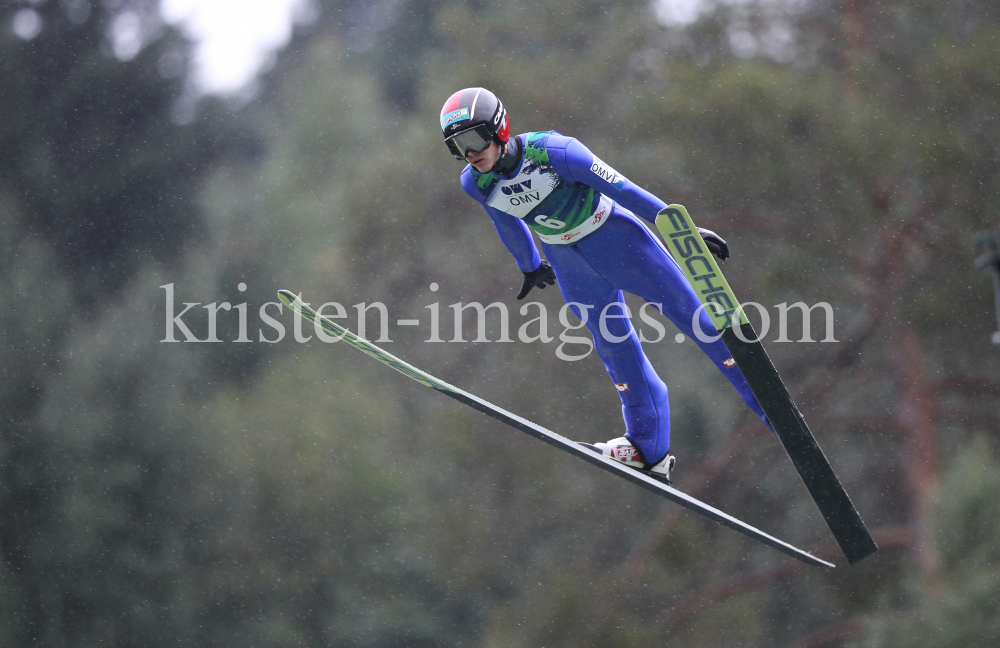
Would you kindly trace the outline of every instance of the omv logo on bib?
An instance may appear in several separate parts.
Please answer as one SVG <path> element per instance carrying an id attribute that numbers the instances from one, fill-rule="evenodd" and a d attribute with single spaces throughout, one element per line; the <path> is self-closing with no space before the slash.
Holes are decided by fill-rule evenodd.
<path id="1" fill-rule="evenodd" d="M 504 194 L 509 196 L 511 195 L 520 194 L 525 192 L 531 190 L 531 180 L 523 180 L 523 181 L 510 185 L 502 186 L 501 190 Z"/>

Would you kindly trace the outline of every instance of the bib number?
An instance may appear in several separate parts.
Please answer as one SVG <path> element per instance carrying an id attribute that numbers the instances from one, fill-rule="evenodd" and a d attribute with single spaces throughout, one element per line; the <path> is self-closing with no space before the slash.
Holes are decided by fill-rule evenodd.
<path id="1" fill-rule="evenodd" d="M 558 230 L 565 227 L 565 222 L 542 215 L 540 215 L 535 218 L 534 222 L 538 225 Z"/>

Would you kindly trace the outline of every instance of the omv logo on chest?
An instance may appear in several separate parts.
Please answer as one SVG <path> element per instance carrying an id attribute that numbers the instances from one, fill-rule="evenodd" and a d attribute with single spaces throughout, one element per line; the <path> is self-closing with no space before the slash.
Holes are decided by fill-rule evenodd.
<path id="1" fill-rule="evenodd" d="M 514 206 L 536 202 L 540 201 L 540 195 L 539 191 L 531 191 L 531 180 L 523 180 L 523 181 L 500 187 L 502 193 L 510 197 L 510 204 Z"/>
<path id="2" fill-rule="evenodd" d="M 511 195 L 524 193 L 531 190 L 531 180 L 524 180 L 518 183 L 515 183 L 501 187 L 501 191 L 506 195 L 510 196 Z"/>

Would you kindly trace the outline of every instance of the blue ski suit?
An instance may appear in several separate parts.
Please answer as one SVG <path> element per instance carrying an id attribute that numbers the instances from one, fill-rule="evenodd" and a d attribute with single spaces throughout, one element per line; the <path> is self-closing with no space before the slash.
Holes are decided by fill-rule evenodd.
<path id="1" fill-rule="evenodd" d="M 507 176 L 491 173 L 481 174 L 469 165 L 461 173 L 461 183 L 466 192 L 483 206 L 522 273 L 537 269 L 541 260 L 528 228 L 536 230 L 566 302 L 583 305 L 571 307 L 592 333 L 596 350 L 620 393 L 627 435 L 651 464 L 660 461 L 670 450 L 668 389 L 647 360 L 630 320 L 611 316 L 625 313 L 623 290 L 662 307 L 662 313 L 687 336 L 695 341 L 735 387 L 749 407 L 764 421 L 764 413 L 721 339 L 705 344 L 692 331 L 692 320 L 701 303 L 676 262 L 636 215 L 653 222 L 665 203 L 618 173 L 577 140 L 553 131 L 517 135 L 523 152 L 518 166 Z M 704 335 L 715 337 L 715 328 L 702 308 L 699 321 Z M 606 338 L 600 330 L 601 314 L 606 312 L 605 327 L 610 335 Z"/>

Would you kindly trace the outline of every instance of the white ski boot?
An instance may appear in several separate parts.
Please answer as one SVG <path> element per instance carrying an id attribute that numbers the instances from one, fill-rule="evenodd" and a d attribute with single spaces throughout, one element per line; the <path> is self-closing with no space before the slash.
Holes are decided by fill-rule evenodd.
<path id="1" fill-rule="evenodd" d="M 669 454 L 656 464 L 651 464 L 647 462 L 639 449 L 626 437 L 620 437 L 606 442 L 592 444 L 580 442 L 581 445 L 599 454 L 621 462 L 628 466 L 663 482 L 671 484 L 670 475 L 675 463 L 675 457 Z"/>

